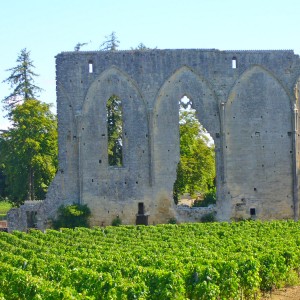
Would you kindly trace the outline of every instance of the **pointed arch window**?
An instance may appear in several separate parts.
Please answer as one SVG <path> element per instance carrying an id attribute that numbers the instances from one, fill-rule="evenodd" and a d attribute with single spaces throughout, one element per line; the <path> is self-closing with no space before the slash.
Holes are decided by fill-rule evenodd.
<path id="1" fill-rule="evenodd" d="M 175 204 L 181 204 L 181 198 L 186 192 L 193 198 L 196 194 L 200 195 L 204 195 L 211 190 L 213 195 L 215 192 L 215 185 L 214 181 L 215 175 L 215 161 L 214 142 L 212 138 L 206 130 L 200 123 L 197 117 L 196 111 L 193 107 L 193 102 L 186 95 L 179 100 L 179 135 L 180 157 L 177 167 L 177 177 L 173 187 L 173 197 Z M 204 202 L 200 205 L 206 206 L 214 201 L 208 203 Z"/>
<path id="2" fill-rule="evenodd" d="M 120 98 L 116 95 L 112 95 L 108 100 L 106 105 L 107 117 L 107 127 L 108 145 L 107 149 L 108 155 L 108 166 L 123 167 L 123 125 L 122 106 L 122 102 Z"/>

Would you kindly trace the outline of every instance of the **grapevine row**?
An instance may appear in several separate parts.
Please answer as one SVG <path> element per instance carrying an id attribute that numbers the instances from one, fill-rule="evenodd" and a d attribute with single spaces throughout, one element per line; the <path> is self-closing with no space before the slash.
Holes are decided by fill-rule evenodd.
<path id="1" fill-rule="evenodd" d="M 257 299 L 262 291 L 269 291 L 274 288 L 297 283 L 300 266 L 300 223 L 291 221 L 247 222 L 230 223 L 190 224 L 146 226 L 125 226 L 87 229 L 83 228 L 41 231 L 0 233 L 0 299 L 211 299 Z"/>

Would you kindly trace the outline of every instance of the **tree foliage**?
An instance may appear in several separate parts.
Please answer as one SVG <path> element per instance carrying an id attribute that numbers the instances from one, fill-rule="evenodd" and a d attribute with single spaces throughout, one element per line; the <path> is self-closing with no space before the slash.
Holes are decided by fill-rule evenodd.
<path id="1" fill-rule="evenodd" d="M 53 221 L 53 227 L 56 229 L 62 228 L 89 227 L 89 218 L 91 214 L 91 212 L 87 205 L 75 204 L 71 204 L 73 205 L 60 206 L 58 210 L 58 215 L 57 219 Z"/>
<path id="2" fill-rule="evenodd" d="M 4 165 L 0 163 L 0 202 L 2 198 L 3 199 L 4 199 L 6 195 L 5 190 L 5 176 L 3 171 L 4 167 Z M 0 148 L 1 146 L 1 137 L 0 139 Z M 1 150 L 0 153 L 1 155 Z"/>
<path id="3" fill-rule="evenodd" d="M 87 42 L 83 43 L 78 42 L 75 46 L 74 49 L 74 51 L 80 51 L 81 47 L 82 47 L 88 44 Z"/>
<path id="4" fill-rule="evenodd" d="M 193 204 L 193 207 L 206 207 L 212 204 L 216 204 L 216 187 L 214 186 L 215 187 L 211 187 L 205 194 L 203 198 L 203 200 L 195 200 Z"/>
<path id="5" fill-rule="evenodd" d="M 17 59 L 17 66 L 6 70 L 7 71 L 11 72 L 11 74 L 8 78 L 3 81 L 3 83 L 8 83 L 13 90 L 11 94 L 5 97 L 2 101 L 4 104 L 6 109 L 9 111 L 16 106 L 16 104 L 20 103 L 29 99 L 35 99 L 39 96 L 36 94 L 43 90 L 34 84 L 34 77 L 39 76 L 33 72 L 34 67 L 33 62 L 30 58 L 30 52 L 25 48 L 21 50 L 21 51 Z"/>
<path id="6" fill-rule="evenodd" d="M 27 99 L 23 104 L 19 105 L 12 109 L 11 114 L 12 127 L 0 135 L 0 162 L 6 180 L 7 192 L 9 199 L 19 204 L 26 200 L 43 199 L 47 190 L 47 188 L 54 176 L 57 168 L 57 123 L 55 115 L 49 110 L 49 105 L 33 99 L 31 100 Z"/>
<path id="7" fill-rule="evenodd" d="M 107 39 L 100 45 L 100 50 L 105 51 L 116 51 L 119 46 L 120 41 L 118 39 L 115 32 L 114 31 L 109 35 L 104 37 Z"/>
<path id="8" fill-rule="evenodd" d="M 174 197 L 175 203 L 177 203 L 179 196 L 185 193 L 193 195 L 197 192 L 205 193 L 212 187 L 214 186 L 215 170 L 215 159 L 214 146 L 209 144 L 209 139 L 206 131 L 196 118 L 194 109 L 182 108 L 179 113 L 180 151 L 180 160 L 177 167 L 177 178 L 174 184 Z"/>
<path id="9" fill-rule="evenodd" d="M 146 46 L 142 43 L 139 43 L 137 47 L 135 48 L 132 47 L 131 49 L 133 50 L 137 50 L 142 51 L 150 50 L 153 49 Z M 154 49 L 156 49 L 155 47 Z"/>
<path id="10" fill-rule="evenodd" d="M 122 142 L 123 132 L 122 107 L 122 103 L 119 97 L 113 95 L 108 99 L 106 109 L 107 107 L 107 121 L 108 143 L 108 162 L 110 166 L 122 166 Z"/>

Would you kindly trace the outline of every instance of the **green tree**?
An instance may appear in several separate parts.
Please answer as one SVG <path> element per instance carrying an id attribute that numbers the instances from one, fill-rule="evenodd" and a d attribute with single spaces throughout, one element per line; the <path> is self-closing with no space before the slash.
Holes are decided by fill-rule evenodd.
<path id="1" fill-rule="evenodd" d="M 205 193 L 214 186 L 215 170 L 215 159 L 214 146 L 209 144 L 209 139 L 205 130 L 196 118 L 194 110 L 188 109 L 180 109 L 179 115 L 180 121 L 179 125 L 180 137 L 180 160 L 177 167 L 177 178 L 174 184 L 174 200 L 177 205 L 179 196 L 187 192 L 193 195 L 197 192 Z"/>
<path id="2" fill-rule="evenodd" d="M 0 164 L 6 180 L 7 192 L 9 199 L 17 204 L 21 204 L 25 200 L 44 199 L 47 188 L 54 176 L 57 168 L 57 123 L 55 115 L 50 110 L 49 105 L 34 99 L 28 99 L 21 104 L 12 109 L 11 114 L 12 127 L 0 135 Z"/>
<path id="3" fill-rule="evenodd" d="M 113 95 L 108 99 L 106 107 L 107 109 L 107 121 L 108 143 L 108 162 L 110 166 L 122 166 L 122 144 L 123 132 L 122 107 L 122 103 L 119 97 Z"/>
<path id="4" fill-rule="evenodd" d="M 116 51 L 119 46 L 119 42 L 120 43 L 117 37 L 115 32 L 113 32 L 109 35 L 104 37 L 107 39 L 100 45 L 100 50 L 105 51 Z"/>
<path id="5" fill-rule="evenodd" d="M 16 104 L 20 103 L 29 99 L 36 99 L 38 93 L 43 90 L 34 84 L 34 77 L 39 76 L 33 72 L 34 67 L 33 62 L 30 58 L 30 52 L 25 48 L 21 50 L 21 51 L 17 59 L 17 66 L 6 70 L 7 71 L 11 72 L 11 74 L 8 78 L 3 81 L 3 83 L 8 83 L 13 90 L 11 94 L 4 98 L 2 101 L 4 104 L 6 109 L 9 111 L 16 106 Z"/>

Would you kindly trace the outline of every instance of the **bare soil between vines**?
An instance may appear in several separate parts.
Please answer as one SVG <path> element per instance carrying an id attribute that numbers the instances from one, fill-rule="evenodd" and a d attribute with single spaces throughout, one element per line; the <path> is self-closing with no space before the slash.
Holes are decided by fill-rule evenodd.
<path id="1" fill-rule="evenodd" d="M 270 295 L 267 295 L 263 297 L 262 296 L 262 300 L 300 300 L 300 286 L 295 286 L 297 287 L 292 287 L 284 288 L 277 290 L 273 291 Z"/>

